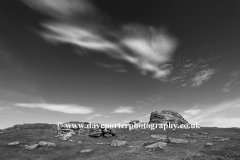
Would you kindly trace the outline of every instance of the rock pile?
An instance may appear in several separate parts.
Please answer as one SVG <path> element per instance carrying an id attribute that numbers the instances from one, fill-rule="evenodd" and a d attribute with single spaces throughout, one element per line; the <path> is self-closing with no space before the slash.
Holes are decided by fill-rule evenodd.
<path id="1" fill-rule="evenodd" d="M 57 128 L 57 130 L 58 136 L 55 137 L 59 137 L 63 140 L 66 140 L 70 138 L 73 134 L 77 134 L 83 136 L 87 136 L 96 138 L 103 137 L 110 137 L 115 136 L 116 133 L 115 133 L 114 129 L 110 128 L 105 128 L 101 126 L 102 125 L 97 123 L 79 122 L 69 122 L 62 124 L 62 126 Z M 79 127 L 80 125 L 82 127 Z M 78 127 L 76 127 L 77 125 Z M 67 126 L 69 127 L 66 127 Z"/>
<path id="2" fill-rule="evenodd" d="M 156 111 L 151 113 L 150 118 L 149 124 L 169 124 L 167 123 L 179 125 L 184 124 L 189 124 L 180 114 L 174 111 L 168 110 L 164 110 L 160 113 Z"/>

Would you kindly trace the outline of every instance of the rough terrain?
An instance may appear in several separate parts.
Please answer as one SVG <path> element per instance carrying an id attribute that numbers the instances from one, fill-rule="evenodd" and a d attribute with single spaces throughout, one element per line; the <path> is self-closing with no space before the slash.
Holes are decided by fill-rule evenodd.
<path id="1" fill-rule="evenodd" d="M 5 160 L 83 160 L 87 159 L 92 160 L 139 160 L 137 159 L 143 160 L 147 159 L 152 160 L 156 159 L 165 160 L 240 160 L 240 128 L 212 128 L 165 130 L 161 129 L 149 130 L 151 129 L 139 129 L 130 131 L 127 129 L 115 129 L 116 135 L 106 138 L 94 138 L 77 134 L 73 134 L 65 140 L 63 140 L 57 136 L 56 125 L 40 124 L 31 124 L 27 125 L 20 125 L 0 131 L 0 159 Z M 33 149 L 28 149 L 30 145 Z"/>

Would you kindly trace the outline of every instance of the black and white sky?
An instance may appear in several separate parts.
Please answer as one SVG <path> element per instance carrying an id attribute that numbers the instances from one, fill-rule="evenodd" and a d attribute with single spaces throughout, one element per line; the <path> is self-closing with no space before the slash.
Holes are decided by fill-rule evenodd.
<path id="1" fill-rule="evenodd" d="M 198 0 L 131 0 L 127 1 L 107 0 L 0 0 L 0 128 L 4 128 L 21 123 L 52 123 L 72 121 L 86 121 L 104 123 L 125 123 L 133 119 L 148 122 L 150 113 L 154 111 L 174 110 L 180 113 L 191 123 L 197 122 L 203 126 L 232 127 L 240 127 L 240 37 L 240 0 L 210 0 L 206 1 Z"/>

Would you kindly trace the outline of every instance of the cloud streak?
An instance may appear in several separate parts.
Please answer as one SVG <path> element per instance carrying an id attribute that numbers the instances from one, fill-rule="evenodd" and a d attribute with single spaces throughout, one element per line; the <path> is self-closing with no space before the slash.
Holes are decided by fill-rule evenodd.
<path id="1" fill-rule="evenodd" d="M 13 105 L 18 107 L 33 108 L 39 108 L 48 110 L 53 111 L 65 113 L 70 114 L 89 114 L 94 112 L 93 108 L 82 106 L 77 105 L 73 104 L 58 104 L 42 103 L 17 103 Z"/>
<path id="2" fill-rule="evenodd" d="M 122 106 L 118 108 L 113 111 L 113 113 L 129 113 L 127 114 L 131 113 L 135 113 L 134 108 L 135 107 L 124 107 Z"/>
<path id="3" fill-rule="evenodd" d="M 240 127 L 240 124 L 238 123 L 240 118 L 239 119 L 240 115 L 238 114 L 240 110 L 240 98 L 238 98 L 236 99 L 227 101 L 217 104 L 210 106 L 201 107 L 201 108 L 196 106 L 190 109 L 186 110 L 181 113 L 184 118 L 191 123 L 199 122 L 201 125 L 208 126 L 227 127 L 236 127 L 236 126 Z M 237 122 L 233 121 L 236 120 L 237 120 Z M 223 121 L 224 123 L 224 124 L 222 123 Z"/>
<path id="4" fill-rule="evenodd" d="M 202 85 L 204 81 L 208 81 L 215 72 L 216 74 L 216 70 L 212 69 L 205 69 L 207 70 L 203 70 L 197 73 L 197 74 L 192 80 L 192 85 L 190 86 L 194 87 L 198 87 Z"/>
<path id="5" fill-rule="evenodd" d="M 102 115 L 100 114 L 95 114 L 87 118 L 87 120 L 90 120 L 96 117 L 102 117 Z"/>
<path id="6" fill-rule="evenodd" d="M 235 72 L 231 73 L 231 80 L 227 83 L 226 83 L 224 88 L 221 90 L 224 92 L 228 92 L 234 88 L 235 86 L 240 84 L 240 79 L 239 81 L 240 76 L 240 72 Z"/>
<path id="7" fill-rule="evenodd" d="M 40 35 L 47 40 L 52 42 L 69 43 L 86 49 L 98 51 L 115 59 L 118 59 L 126 61 L 132 64 L 143 73 L 152 73 L 154 78 L 161 79 L 171 73 L 171 69 L 162 67 L 163 64 L 169 61 L 177 46 L 177 40 L 168 34 L 164 29 L 160 28 L 149 27 L 133 24 L 127 24 L 114 27 L 110 27 L 111 22 L 103 18 L 102 13 L 92 4 L 84 0 L 39 0 L 37 1 L 27 0 L 22 1 L 30 7 L 54 18 L 56 21 L 42 23 L 42 25 L 46 30 Z"/>

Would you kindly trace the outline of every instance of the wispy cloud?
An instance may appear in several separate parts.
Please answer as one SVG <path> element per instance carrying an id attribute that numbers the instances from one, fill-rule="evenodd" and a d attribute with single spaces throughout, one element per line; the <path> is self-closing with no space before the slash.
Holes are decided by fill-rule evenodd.
<path id="1" fill-rule="evenodd" d="M 240 84 L 240 72 L 238 71 L 239 72 L 234 71 L 236 72 L 232 72 L 231 75 L 231 80 L 225 84 L 225 87 L 221 90 L 224 92 L 228 92 L 235 87 L 235 86 Z"/>
<path id="2" fill-rule="evenodd" d="M 145 114 L 137 119 L 141 120 L 139 121 L 146 120 L 144 121 L 149 120 L 150 120 L 150 114 L 148 113 L 149 114 Z"/>
<path id="3" fill-rule="evenodd" d="M 216 74 L 216 70 L 212 69 L 205 69 L 207 70 L 203 70 L 197 73 L 197 75 L 192 79 L 192 83 L 191 86 L 194 87 L 198 87 L 202 85 L 204 81 L 208 81 L 215 72 Z"/>
<path id="4" fill-rule="evenodd" d="M 183 111 L 182 114 L 184 118 L 191 123 L 193 123 L 197 122 L 205 126 L 210 126 L 225 127 L 229 127 L 240 126 L 240 123 L 235 122 L 234 120 L 239 120 L 240 104 L 240 98 L 238 98 L 236 99 L 227 101 L 214 105 L 202 107 L 198 107 L 196 106 L 190 109 Z M 224 124 L 220 123 L 224 121 Z"/>
<path id="5" fill-rule="evenodd" d="M 127 72 L 127 71 L 122 64 L 109 64 L 99 63 L 95 63 L 95 64 L 100 66 L 106 68 L 114 70 L 114 71 L 119 73 L 123 73 Z"/>
<path id="6" fill-rule="evenodd" d="M 182 113 L 180 114 L 183 115 L 184 118 L 188 119 L 200 114 L 200 112 L 203 110 L 200 109 L 196 106 L 191 109 L 187 110 L 186 110 Z"/>
<path id="7" fill-rule="evenodd" d="M 39 108 L 48 110 L 52 111 L 61 112 L 69 114 L 89 114 L 94 112 L 93 108 L 82 106 L 77 105 L 73 104 L 57 104 L 41 103 L 17 103 L 13 106 L 29 108 Z"/>
<path id="8" fill-rule="evenodd" d="M 170 69 L 162 66 L 171 59 L 172 54 L 175 50 L 177 46 L 177 39 L 171 36 L 163 29 L 134 24 L 126 24 L 115 28 L 105 25 L 112 23 L 105 19 L 104 19 L 101 12 L 92 4 L 88 1 L 84 0 L 41 0 L 43 1 L 21 0 L 30 7 L 54 18 L 57 21 L 42 23 L 42 26 L 47 30 L 40 35 L 51 42 L 68 43 L 87 49 L 100 51 L 115 59 L 119 59 L 124 60 L 132 64 L 143 73 L 152 73 L 154 78 L 161 79 L 171 73 Z M 123 73 L 123 70 L 118 71 Z"/>
<path id="9" fill-rule="evenodd" d="M 96 117 L 102 117 L 102 115 L 100 114 L 95 114 L 87 118 L 87 120 L 90 120 Z"/>
<path id="10" fill-rule="evenodd" d="M 135 107 L 126 107 L 122 106 L 118 108 L 113 111 L 113 113 L 135 113 L 134 108 Z"/>
<path id="11" fill-rule="evenodd" d="M 217 60 L 221 57 L 220 56 L 216 56 L 214 57 L 198 59 L 192 60 L 194 59 L 186 59 L 186 57 L 176 57 L 169 62 L 168 61 L 169 68 L 171 65 L 171 74 L 166 77 L 164 77 L 164 81 L 174 84 L 178 85 L 178 87 L 195 87 L 200 83 L 195 83 L 201 81 L 195 77 L 199 76 L 198 77 L 198 78 L 202 75 L 199 74 L 203 74 L 204 70 L 210 72 L 208 71 L 214 70 L 214 72 L 215 74 L 218 69 L 211 68 L 210 65 L 212 62 Z"/>
<path id="12" fill-rule="evenodd" d="M 0 67 L 1 65 L 0 72 L 0 85 L 2 85 L 6 87 L 4 88 L 11 89 L 12 89 L 16 87 L 28 91 L 34 92 L 35 90 L 35 86 L 31 84 L 28 80 L 29 75 L 27 73 L 22 66 L 19 65 L 18 61 L 15 56 L 1 45 L 1 41 L 0 44 Z"/>
<path id="13" fill-rule="evenodd" d="M 0 111 L 3 110 L 9 110 L 13 108 L 9 107 L 0 107 Z"/>

